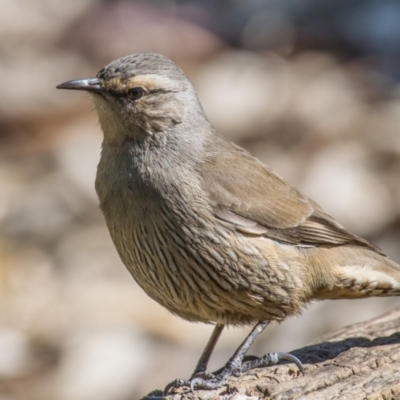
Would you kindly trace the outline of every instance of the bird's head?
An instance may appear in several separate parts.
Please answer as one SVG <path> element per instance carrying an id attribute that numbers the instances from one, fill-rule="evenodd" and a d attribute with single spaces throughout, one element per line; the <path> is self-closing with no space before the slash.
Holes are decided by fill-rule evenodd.
<path id="1" fill-rule="evenodd" d="M 202 110 L 193 87 L 180 69 L 170 60 L 163 55 L 152 53 L 137 53 L 113 61 L 101 69 L 94 78 L 74 80 L 61 84 L 56 88 L 63 89 L 84 90 L 92 94 L 94 102 L 106 140 L 117 140 L 127 136 L 150 135 L 156 132 L 165 131 L 189 118 L 193 119 L 195 114 L 202 114 Z"/>

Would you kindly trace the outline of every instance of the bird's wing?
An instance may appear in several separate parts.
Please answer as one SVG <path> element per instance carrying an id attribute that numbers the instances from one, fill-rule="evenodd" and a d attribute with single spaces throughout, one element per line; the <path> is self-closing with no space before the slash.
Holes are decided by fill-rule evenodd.
<path id="1" fill-rule="evenodd" d="M 349 232 L 317 204 L 275 174 L 261 162 L 239 147 L 221 138 L 216 141 L 214 136 L 212 148 L 202 166 L 202 186 L 208 192 L 214 215 L 219 219 L 234 225 L 237 230 L 248 235 L 264 236 L 279 242 L 300 246 L 338 246 L 347 244 L 365 247 L 377 252 L 382 253 L 379 249 L 365 240 Z"/>

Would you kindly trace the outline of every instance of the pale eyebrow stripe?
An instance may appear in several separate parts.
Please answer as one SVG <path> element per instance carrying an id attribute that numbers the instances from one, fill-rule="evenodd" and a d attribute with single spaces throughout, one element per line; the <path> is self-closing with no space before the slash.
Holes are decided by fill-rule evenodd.
<path id="1" fill-rule="evenodd" d="M 150 91 L 161 90 L 163 81 L 165 78 L 158 76 L 148 74 L 150 75 L 140 75 L 129 78 L 129 79 L 116 77 L 109 80 L 104 81 L 104 85 L 105 89 L 116 92 L 124 92 L 130 89 L 135 87 L 140 86 Z"/>

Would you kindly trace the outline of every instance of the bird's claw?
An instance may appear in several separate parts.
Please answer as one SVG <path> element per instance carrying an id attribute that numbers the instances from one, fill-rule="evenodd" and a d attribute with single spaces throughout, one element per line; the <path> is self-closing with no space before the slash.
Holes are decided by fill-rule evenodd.
<path id="1" fill-rule="evenodd" d="M 174 388 L 189 387 L 192 392 L 199 389 L 213 389 L 220 388 L 225 382 L 232 372 L 227 372 L 225 368 L 224 368 L 221 373 L 216 374 L 204 372 L 198 373 L 192 376 L 190 380 L 177 379 L 168 384 L 165 388 L 163 393 L 164 397 L 167 396 L 169 391 Z"/>
<path id="2" fill-rule="evenodd" d="M 225 376 L 224 376 L 223 372 L 219 374 L 207 373 L 196 374 L 191 380 L 190 387 L 192 392 L 197 389 L 216 389 L 221 387 L 226 381 L 230 374 Z"/>
<path id="3" fill-rule="evenodd" d="M 303 366 L 301 362 L 298 358 L 291 354 L 287 353 L 278 353 L 268 353 L 262 357 L 258 358 L 242 363 L 242 369 L 241 367 L 242 372 L 246 372 L 252 369 L 265 367 L 277 364 L 279 361 L 283 360 L 291 362 L 295 364 L 304 376 L 305 371 Z"/>
<path id="4" fill-rule="evenodd" d="M 301 362 L 298 358 L 291 354 L 287 353 L 276 353 L 278 358 L 278 360 L 285 360 L 294 363 L 298 368 L 303 375 L 305 374 L 305 370 Z"/>
<path id="5" fill-rule="evenodd" d="M 169 391 L 173 388 L 187 387 L 191 387 L 191 381 L 189 380 L 177 379 L 173 381 L 166 385 L 165 389 L 164 387 L 163 397 L 165 397 L 167 396 Z"/>

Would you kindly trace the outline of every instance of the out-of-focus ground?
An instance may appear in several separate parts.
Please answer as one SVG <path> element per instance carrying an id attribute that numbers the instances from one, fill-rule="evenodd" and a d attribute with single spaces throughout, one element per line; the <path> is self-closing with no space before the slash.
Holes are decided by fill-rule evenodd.
<path id="1" fill-rule="evenodd" d="M 94 181 L 102 137 L 88 94 L 56 91 L 54 86 L 69 79 L 93 76 L 104 64 L 118 57 L 139 51 L 162 52 L 182 67 L 197 89 L 207 115 L 220 133 L 239 143 L 320 204 L 349 229 L 381 246 L 395 260 L 400 262 L 400 24 L 400 4 L 396 1 L 253 1 L 178 1 L 2 0 L 0 19 L 0 400 L 124 400 L 137 398 L 177 377 L 188 378 L 213 327 L 187 323 L 171 315 L 146 296 L 129 275 L 116 254 L 97 206 Z M 253 349 L 255 353 L 290 350 L 308 344 L 319 334 L 378 315 L 400 303 L 400 298 L 313 303 L 302 316 L 268 328 Z M 211 368 L 223 365 L 249 329 L 230 329 L 224 333 L 213 358 Z"/>

